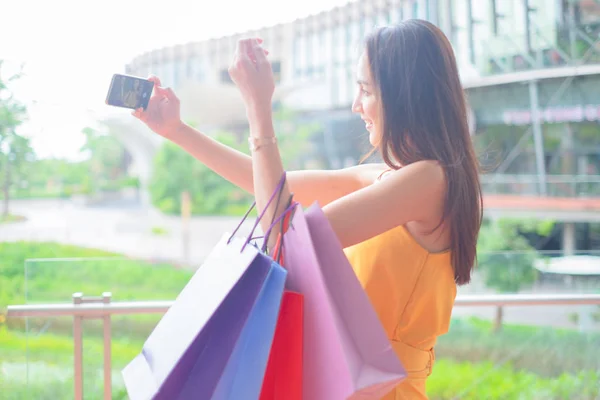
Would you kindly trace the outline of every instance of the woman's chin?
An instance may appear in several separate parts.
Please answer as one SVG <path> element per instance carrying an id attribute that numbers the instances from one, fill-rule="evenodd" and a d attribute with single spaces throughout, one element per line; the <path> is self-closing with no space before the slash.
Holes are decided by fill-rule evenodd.
<path id="1" fill-rule="evenodd" d="M 374 147 L 377 147 L 379 143 L 379 137 L 374 132 L 370 131 L 369 132 L 369 140 L 370 144 Z"/>

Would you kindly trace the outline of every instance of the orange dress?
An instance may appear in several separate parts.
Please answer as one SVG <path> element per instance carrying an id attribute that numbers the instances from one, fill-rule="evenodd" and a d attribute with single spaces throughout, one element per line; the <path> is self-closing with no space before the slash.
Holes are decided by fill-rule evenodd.
<path id="1" fill-rule="evenodd" d="M 448 331 L 453 306 L 457 291 L 451 262 L 450 251 L 439 253 L 430 253 L 417 243 L 404 226 L 399 226 L 384 233 L 344 250 L 358 278 L 369 297 L 391 341 L 392 345 L 408 373 L 408 378 L 382 399 L 387 400 L 412 400 L 427 399 L 425 384 L 427 378 L 431 373 L 435 358 L 433 350 L 437 337 Z"/>

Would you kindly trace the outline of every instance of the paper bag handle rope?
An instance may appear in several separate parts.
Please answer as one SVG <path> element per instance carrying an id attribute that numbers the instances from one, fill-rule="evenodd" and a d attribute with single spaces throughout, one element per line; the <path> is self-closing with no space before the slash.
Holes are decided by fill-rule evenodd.
<path id="1" fill-rule="evenodd" d="M 275 226 L 276 225 L 286 217 L 288 213 L 291 213 L 299 204 L 298 202 L 294 201 L 292 201 L 292 202 L 288 208 L 278 216 L 268 229 L 265 235 L 265 239 L 263 244 L 262 251 L 265 252 L 267 247 L 267 242 L 272 230 Z M 282 231 L 283 233 L 283 228 Z"/>
<path id="2" fill-rule="evenodd" d="M 285 170 L 277 186 L 274 191 L 271 195 L 265 206 L 256 220 L 254 225 L 251 230 L 241 250 L 242 251 L 245 249 L 246 245 L 250 242 L 255 231 L 258 225 L 264 216 L 264 214 L 275 198 L 282 190 L 286 181 L 286 173 Z M 254 201 L 239 223 L 230 236 L 227 242 L 229 244 L 235 235 L 239 230 L 241 226 L 256 205 L 256 201 Z"/>

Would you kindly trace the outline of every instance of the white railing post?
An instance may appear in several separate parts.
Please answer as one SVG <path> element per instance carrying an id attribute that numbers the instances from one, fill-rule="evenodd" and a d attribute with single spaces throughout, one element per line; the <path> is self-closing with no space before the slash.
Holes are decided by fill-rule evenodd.
<path id="1" fill-rule="evenodd" d="M 99 315 L 86 315 L 86 313 L 72 313 L 73 317 L 74 365 L 74 400 L 83 400 L 83 320 L 87 318 L 95 318 L 100 317 L 103 322 L 103 361 L 104 383 L 104 400 L 112 400 L 112 381 L 111 350 L 111 317 L 110 306 L 112 296 L 111 292 L 104 292 L 100 298 L 96 297 L 85 297 L 80 292 L 72 294 L 73 304 L 75 309 L 83 307 L 87 304 L 96 304 L 106 308 L 106 312 L 104 312 Z"/>
<path id="2" fill-rule="evenodd" d="M 74 400 L 83 400 L 83 350 L 82 327 L 82 322 L 83 316 L 75 314 L 73 317 L 73 331 L 74 353 Z M 72 296 L 73 305 L 77 306 L 83 303 L 83 293 L 74 293 Z"/>
<path id="3" fill-rule="evenodd" d="M 103 338 L 104 342 L 103 351 L 104 355 L 103 359 L 104 375 L 104 400 L 112 400 L 112 377 L 111 344 L 112 341 L 111 336 L 111 313 L 106 313 L 103 318 Z M 110 305 L 112 294 L 109 292 L 104 292 L 102 296 L 102 302 L 106 305 Z"/>

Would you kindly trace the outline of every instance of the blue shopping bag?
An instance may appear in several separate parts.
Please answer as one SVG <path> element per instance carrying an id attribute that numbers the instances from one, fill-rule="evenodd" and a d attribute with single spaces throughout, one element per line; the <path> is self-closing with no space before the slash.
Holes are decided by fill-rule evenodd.
<path id="1" fill-rule="evenodd" d="M 273 262 L 260 294 L 241 333 L 235 348 L 213 395 L 212 400 L 255 399 L 259 398 L 277 322 L 286 279 L 287 271 L 277 264 Z"/>

